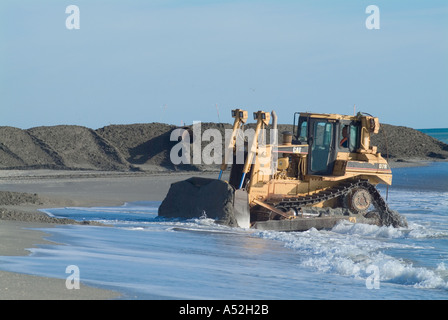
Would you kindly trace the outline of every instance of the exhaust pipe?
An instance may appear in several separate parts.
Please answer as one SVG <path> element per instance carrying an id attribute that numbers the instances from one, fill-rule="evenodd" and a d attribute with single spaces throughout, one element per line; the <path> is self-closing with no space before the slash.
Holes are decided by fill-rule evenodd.
<path id="1" fill-rule="evenodd" d="M 276 112 L 273 110 L 271 111 L 272 119 L 272 133 L 270 136 L 272 140 L 273 141 L 270 141 L 271 146 L 273 146 L 274 150 L 277 151 L 278 141 L 277 119 L 277 117 Z M 271 178 L 277 170 L 278 165 L 277 161 L 278 157 L 278 153 L 274 152 L 273 153 L 271 148 Z"/>
<path id="2" fill-rule="evenodd" d="M 273 125 L 272 129 L 277 130 L 277 116 L 275 111 L 273 110 L 271 111 L 272 119 L 272 127 Z"/>

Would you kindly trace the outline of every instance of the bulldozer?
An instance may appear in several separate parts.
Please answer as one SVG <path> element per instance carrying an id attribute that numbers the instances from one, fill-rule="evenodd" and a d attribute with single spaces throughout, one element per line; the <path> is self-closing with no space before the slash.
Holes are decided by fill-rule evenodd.
<path id="1" fill-rule="evenodd" d="M 252 140 L 241 137 L 248 118 L 248 111 L 235 108 L 232 112 L 234 121 L 230 139 L 225 147 L 223 160 L 217 179 L 195 177 L 172 184 L 166 197 L 159 207 L 159 216 L 165 217 L 188 218 L 204 216 L 231 226 L 264 230 L 289 231 L 304 231 L 310 229 L 330 229 L 342 220 L 354 223 L 364 223 L 382 226 L 407 227 L 406 219 L 388 206 L 376 186 L 380 184 L 392 185 L 392 172 L 386 160 L 371 143 L 371 135 L 378 133 L 380 126 L 378 118 L 366 113 L 359 113 L 354 116 L 305 112 L 294 112 L 292 131 L 282 132 L 279 144 L 276 113 L 261 111 L 252 113 L 256 124 Z M 268 126 L 271 134 L 267 136 Z M 223 179 L 228 173 L 228 180 Z"/>

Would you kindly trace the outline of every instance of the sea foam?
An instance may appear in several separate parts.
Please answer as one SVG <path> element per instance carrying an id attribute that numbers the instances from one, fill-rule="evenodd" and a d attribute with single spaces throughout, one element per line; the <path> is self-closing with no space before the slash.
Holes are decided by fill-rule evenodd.
<path id="1" fill-rule="evenodd" d="M 370 270 L 373 265 L 378 271 L 378 275 L 381 282 L 413 286 L 417 288 L 448 289 L 448 276 L 443 263 L 434 268 L 416 266 L 405 259 L 387 254 L 388 251 L 405 251 L 426 250 L 427 246 L 405 241 L 401 242 L 389 241 L 393 239 L 399 239 L 431 237 L 436 234 L 432 231 L 424 231 L 421 227 L 418 232 L 414 233 L 407 229 L 361 224 L 340 223 L 330 231 L 319 231 L 312 229 L 305 232 L 293 232 L 287 233 L 268 231 L 257 232 L 257 236 L 264 238 L 283 242 L 286 247 L 293 249 L 298 256 L 300 266 L 323 273 L 354 277 L 356 279 L 367 279 L 371 274 Z"/>

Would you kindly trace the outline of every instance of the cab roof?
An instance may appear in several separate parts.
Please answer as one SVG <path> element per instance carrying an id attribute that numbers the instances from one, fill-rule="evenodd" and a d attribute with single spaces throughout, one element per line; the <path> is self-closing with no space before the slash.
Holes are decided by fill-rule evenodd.
<path id="1" fill-rule="evenodd" d="M 355 120 L 359 120 L 358 116 L 352 116 L 337 114 L 331 114 L 315 113 L 305 112 L 301 112 L 300 115 L 301 117 L 320 118 L 324 119 L 341 120 L 351 120 L 351 121 Z"/>

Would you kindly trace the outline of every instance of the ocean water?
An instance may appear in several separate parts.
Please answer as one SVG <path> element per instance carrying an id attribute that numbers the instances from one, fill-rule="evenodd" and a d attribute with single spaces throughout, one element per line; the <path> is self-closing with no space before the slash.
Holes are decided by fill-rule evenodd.
<path id="1" fill-rule="evenodd" d="M 448 144 L 448 128 L 437 128 L 435 129 L 422 129 L 418 130 L 437 139 L 445 143 L 446 144 Z"/>
<path id="2" fill-rule="evenodd" d="M 66 271 L 68 266 L 77 266 L 82 283 L 120 291 L 123 299 L 308 299 L 448 299 L 448 162 L 440 162 L 423 167 L 394 169 L 394 185 L 388 189 L 380 188 L 381 193 L 388 198 L 389 205 L 407 218 L 410 228 L 380 227 L 360 224 L 342 223 L 327 231 L 289 232 L 259 231 L 222 226 L 205 217 L 191 220 L 168 220 L 157 217 L 158 202 L 136 202 L 117 207 L 47 209 L 48 214 L 80 220 L 93 219 L 112 225 L 108 227 L 67 225 L 43 230 L 51 235 L 47 238 L 59 244 L 48 244 L 30 249 L 30 256 L 0 257 L 0 269 L 65 279 L 72 274 Z"/>

